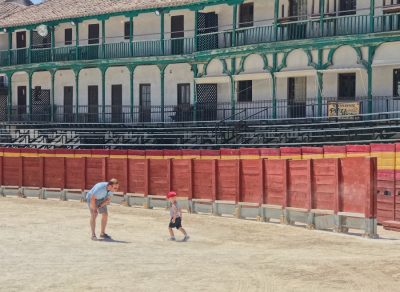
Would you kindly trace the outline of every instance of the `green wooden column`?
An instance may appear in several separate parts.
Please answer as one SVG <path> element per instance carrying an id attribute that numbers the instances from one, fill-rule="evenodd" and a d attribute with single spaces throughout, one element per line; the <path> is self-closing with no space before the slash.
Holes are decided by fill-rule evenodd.
<path id="1" fill-rule="evenodd" d="M 191 70 L 193 73 L 193 118 L 192 116 L 193 121 L 197 121 L 197 88 L 196 79 L 198 76 L 198 64 L 191 64 Z"/>
<path id="2" fill-rule="evenodd" d="M 369 29 L 372 34 L 374 31 L 374 25 L 375 9 L 375 0 L 370 0 L 370 29 Z"/>
<path id="3" fill-rule="evenodd" d="M 233 80 L 233 76 L 229 76 L 230 78 L 230 86 L 231 104 L 231 114 L 232 116 L 235 115 L 236 102 L 235 91 L 235 87 L 236 83 L 234 79 Z"/>
<path id="4" fill-rule="evenodd" d="M 376 48 L 370 47 L 368 47 L 368 55 L 367 70 L 367 74 L 368 82 L 367 80 L 368 88 L 368 113 L 372 113 L 373 111 L 373 107 L 372 88 L 372 79 L 373 75 L 372 68 L 372 62 L 374 50 Z"/>
<path id="5" fill-rule="evenodd" d="M 274 30 L 275 40 L 278 40 L 278 26 L 279 10 L 279 0 L 275 0 L 274 5 Z"/>
<path id="6" fill-rule="evenodd" d="M 232 46 L 235 47 L 236 45 L 236 38 L 237 20 L 238 8 L 238 4 L 234 4 L 233 7 L 233 17 L 232 24 L 233 22 L 232 31 Z"/>
<path id="7" fill-rule="evenodd" d="M 51 34 L 51 60 L 53 61 L 55 60 L 54 56 L 55 40 L 55 28 L 53 25 L 51 28 L 50 26 Z"/>
<path id="8" fill-rule="evenodd" d="M 276 90 L 276 77 L 275 73 L 271 73 L 272 87 L 272 113 L 273 119 L 276 119 L 277 117 L 277 107 Z"/>
<path id="9" fill-rule="evenodd" d="M 161 53 L 163 56 L 165 52 L 164 35 L 164 22 L 165 16 L 164 18 L 164 13 L 165 12 L 161 11 L 160 16 L 160 37 L 161 49 Z"/>
<path id="10" fill-rule="evenodd" d="M 75 77 L 75 99 L 76 97 L 75 106 L 75 112 L 76 110 L 75 121 L 78 122 L 79 120 L 79 77 L 81 69 L 82 68 L 76 68 L 72 71 L 74 71 Z"/>
<path id="11" fill-rule="evenodd" d="M 325 5 L 325 0 L 320 0 L 319 5 L 320 10 L 319 8 L 320 18 L 320 36 L 324 36 L 324 21 Z"/>
<path id="12" fill-rule="evenodd" d="M 102 58 L 105 59 L 106 57 L 105 49 L 106 39 L 106 32 L 105 19 L 103 19 L 101 20 L 102 28 Z"/>
<path id="13" fill-rule="evenodd" d="M 50 70 L 51 78 L 51 103 L 50 114 L 50 118 L 51 122 L 54 122 L 54 116 L 55 98 L 55 78 L 56 70 Z"/>
<path id="14" fill-rule="evenodd" d="M 12 63 L 12 31 L 8 31 L 8 56 L 9 60 L 8 61 L 8 65 L 11 65 Z"/>
<path id="15" fill-rule="evenodd" d="M 75 21 L 75 38 L 76 36 L 75 45 L 75 49 L 76 57 L 75 55 L 76 60 L 79 60 L 79 22 Z"/>
<path id="16" fill-rule="evenodd" d="M 29 42 L 28 57 L 28 63 L 32 63 L 32 43 L 33 35 L 33 31 L 31 28 L 29 31 Z"/>
<path id="17" fill-rule="evenodd" d="M 165 122 L 165 84 L 165 70 L 167 66 L 165 65 L 159 65 L 160 72 L 161 86 L 161 121 L 164 122 Z"/>
<path id="18" fill-rule="evenodd" d="M 134 120 L 134 76 L 136 65 L 129 65 L 127 66 L 130 74 L 130 105 L 131 121 L 133 124 Z"/>
<path id="19" fill-rule="evenodd" d="M 9 72 L 7 72 L 7 73 L 8 89 L 7 107 L 7 116 L 9 122 L 11 120 L 12 108 L 12 79 L 13 73 Z"/>
<path id="20" fill-rule="evenodd" d="M 133 57 L 134 53 L 133 43 L 134 27 L 133 16 L 131 16 L 129 17 L 130 29 L 130 33 L 129 37 L 130 45 L 130 56 Z"/>
<path id="21" fill-rule="evenodd" d="M 106 122 L 106 104 L 105 106 L 106 98 L 106 87 L 105 80 L 106 74 L 108 67 L 100 67 L 101 74 L 102 80 L 102 122 Z"/>
<path id="22" fill-rule="evenodd" d="M 321 117 L 322 115 L 322 102 L 323 94 L 322 96 L 323 90 L 323 73 L 320 71 L 318 70 L 322 69 L 323 59 L 323 51 L 324 50 L 320 49 L 318 51 L 318 59 L 317 70 L 317 74 L 316 79 L 317 77 L 317 86 L 318 84 L 317 92 L 317 107 L 318 116 Z"/>
<path id="23" fill-rule="evenodd" d="M 28 91 L 27 89 L 29 103 L 28 105 L 29 111 L 29 115 L 31 121 L 32 118 L 32 107 L 33 103 L 32 88 L 32 78 L 34 73 L 33 71 L 29 71 L 28 74 Z"/>
<path id="24" fill-rule="evenodd" d="M 194 27 L 194 47 L 193 51 L 197 51 L 198 49 L 198 23 L 199 11 L 197 9 L 193 12 L 195 12 Z"/>

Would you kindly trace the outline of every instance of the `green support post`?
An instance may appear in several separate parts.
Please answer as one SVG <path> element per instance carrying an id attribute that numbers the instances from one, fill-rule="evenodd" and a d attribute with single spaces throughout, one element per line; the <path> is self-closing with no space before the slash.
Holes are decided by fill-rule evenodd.
<path id="1" fill-rule="evenodd" d="M 235 103 L 236 105 L 235 98 L 235 81 L 231 75 L 230 78 L 230 86 L 231 102 L 231 115 L 233 119 L 233 115 L 235 115 Z"/>
<path id="2" fill-rule="evenodd" d="M 7 107 L 7 114 L 8 120 L 10 123 L 12 111 L 12 78 L 13 74 L 11 73 L 7 73 L 8 89 Z"/>
<path id="3" fill-rule="evenodd" d="M 277 118 L 277 108 L 276 91 L 276 77 L 274 73 L 271 73 L 272 87 L 272 105 L 273 115 L 272 113 L 273 119 L 275 119 Z"/>
<path id="4" fill-rule="evenodd" d="M 166 66 L 164 65 L 160 66 L 159 67 L 160 71 L 161 87 L 161 121 L 164 122 L 165 122 L 165 85 L 165 72 Z"/>
<path id="5" fill-rule="evenodd" d="M 75 96 L 76 100 L 75 105 L 76 112 L 75 121 L 78 122 L 79 120 L 79 77 L 81 69 L 79 67 L 78 69 L 74 69 L 75 77 Z"/>
<path id="6" fill-rule="evenodd" d="M 29 72 L 28 73 L 28 91 L 29 109 L 29 115 L 30 119 L 28 120 L 32 120 L 32 106 L 33 102 L 32 89 L 32 81 L 33 73 L 35 73 L 31 71 Z"/>
<path id="7" fill-rule="evenodd" d="M 8 65 L 12 66 L 12 33 L 10 30 L 8 33 L 8 56 L 9 60 Z"/>
<path id="8" fill-rule="evenodd" d="M 238 8 L 238 4 L 234 4 L 233 7 L 233 19 L 232 24 L 233 22 L 232 33 L 232 46 L 235 47 L 236 45 L 236 38 L 237 20 Z"/>
<path id="9" fill-rule="evenodd" d="M 50 114 L 51 122 L 54 122 L 54 115 L 55 97 L 55 92 L 54 94 L 55 86 L 55 78 L 56 70 L 52 70 L 50 71 L 51 77 L 51 103 Z"/>
<path id="10" fill-rule="evenodd" d="M 372 89 L 372 64 L 373 52 L 374 48 L 370 47 L 368 47 L 368 57 L 367 68 L 367 72 L 368 82 L 367 80 L 368 86 L 368 112 L 370 115 L 373 111 Z"/>
<path id="11" fill-rule="evenodd" d="M 319 9 L 320 17 L 320 36 L 323 37 L 324 35 L 324 21 L 325 5 L 325 0 L 320 0 L 319 6 L 320 5 Z"/>
<path id="12" fill-rule="evenodd" d="M 279 11 L 279 0 L 275 0 L 274 7 L 274 31 L 275 39 L 277 42 L 278 38 L 278 27 Z"/>
<path id="13" fill-rule="evenodd" d="M 133 124 L 134 120 L 134 75 L 136 66 L 134 65 L 133 65 L 128 66 L 128 67 L 130 74 L 130 105 L 131 121 Z"/>
<path id="14" fill-rule="evenodd" d="M 53 26 L 49 29 L 51 29 L 51 60 L 54 61 L 54 56 L 55 40 L 55 27 Z"/>
<path id="15" fill-rule="evenodd" d="M 133 31 L 134 29 L 133 16 L 130 16 L 129 20 L 130 22 L 130 33 L 129 37 L 130 45 L 130 56 L 132 57 L 134 56 L 133 45 Z"/>
<path id="16" fill-rule="evenodd" d="M 108 68 L 106 67 L 101 67 L 100 69 L 102 77 L 102 122 L 106 122 L 106 104 L 105 106 L 106 98 L 105 81 L 106 73 Z"/>
<path id="17" fill-rule="evenodd" d="M 76 38 L 75 43 L 76 57 L 75 55 L 76 60 L 79 60 L 79 22 L 75 22 L 75 28 Z"/>
<path id="18" fill-rule="evenodd" d="M 29 31 L 29 42 L 28 57 L 28 63 L 31 64 L 32 62 L 32 43 L 33 35 L 33 31 L 31 28 Z"/>
<path id="19" fill-rule="evenodd" d="M 164 36 L 164 13 L 165 12 L 161 11 L 160 18 L 160 34 L 161 50 L 161 55 L 164 55 L 165 51 Z"/>
<path id="20" fill-rule="evenodd" d="M 317 75 L 317 82 L 318 86 L 317 91 L 317 100 L 318 112 L 318 116 L 321 117 L 322 115 L 322 101 L 323 95 L 322 97 L 323 89 L 323 73 L 319 71 L 318 70 L 322 69 L 323 59 L 323 51 L 324 50 L 320 49 L 318 51 L 318 56 Z"/>
<path id="21" fill-rule="evenodd" d="M 193 121 L 196 122 L 197 120 L 197 85 L 195 79 L 193 82 Z"/>
<path id="22" fill-rule="evenodd" d="M 195 10 L 195 14 L 194 18 L 195 16 L 194 23 L 194 50 L 192 51 L 197 51 L 198 49 L 198 23 L 199 11 L 197 10 Z"/>
<path id="23" fill-rule="evenodd" d="M 106 38 L 106 34 L 105 29 L 106 31 L 105 24 L 105 19 L 103 19 L 101 20 L 102 26 L 102 58 L 105 59 L 106 57 L 105 48 Z"/>
<path id="24" fill-rule="evenodd" d="M 374 26 L 375 10 L 375 0 L 370 0 L 370 33 L 373 33 L 374 31 Z"/>

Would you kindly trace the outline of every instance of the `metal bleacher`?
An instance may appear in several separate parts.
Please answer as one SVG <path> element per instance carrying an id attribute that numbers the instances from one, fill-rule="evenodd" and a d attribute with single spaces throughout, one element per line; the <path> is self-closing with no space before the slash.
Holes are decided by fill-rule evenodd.
<path id="1" fill-rule="evenodd" d="M 64 148 L 76 149 L 97 148 L 122 149 L 129 148 L 143 149 L 195 148 L 205 148 L 210 149 L 222 147 L 238 148 L 244 145 L 248 147 L 275 147 L 287 145 L 299 146 L 304 145 L 340 144 L 357 144 L 375 142 L 392 142 L 400 139 L 400 121 L 399 112 L 371 114 L 356 116 L 346 120 L 335 118 L 304 118 L 277 120 L 255 120 L 237 119 L 233 116 L 225 120 L 208 122 L 182 122 L 135 124 L 85 123 L 3 123 L 0 132 L 0 146 L 7 147 Z"/>

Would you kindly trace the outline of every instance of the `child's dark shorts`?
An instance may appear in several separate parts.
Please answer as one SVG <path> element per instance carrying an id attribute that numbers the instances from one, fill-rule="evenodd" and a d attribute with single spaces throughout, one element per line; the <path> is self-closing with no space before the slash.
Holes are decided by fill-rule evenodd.
<path id="1" fill-rule="evenodd" d="M 172 217 L 169 224 L 169 228 L 174 228 L 178 229 L 182 227 L 181 222 L 181 217 L 177 217 L 175 220 L 175 223 L 172 222 Z"/>

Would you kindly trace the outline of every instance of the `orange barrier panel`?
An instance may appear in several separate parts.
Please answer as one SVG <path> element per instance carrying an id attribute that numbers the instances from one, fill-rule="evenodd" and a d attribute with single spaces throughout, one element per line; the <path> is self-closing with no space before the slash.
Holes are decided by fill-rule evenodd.
<path id="1" fill-rule="evenodd" d="M 321 147 L 302 147 L 302 159 L 319 159 L 324 158 L 324 149 Z"/>
<path id="2" fill-rule="evenodd" d="M 193 160 L 193 198 L 200 199 L 207 199 L 211 200 L 216 198 L 216 160 Z"/>
<path id="3" fill-rule="evenodd" d="M 339 201 L 339 211 L 344 212 L 359 213 L 364 214 L 366 218 L 372 218 L 376 217 L 375 191 L 376 187 L 376 158 L 340 158 L 341 186 L 341 191 Z"/>
<path id="4" fill-rule="evenodd" d="M 370 146 L 368 145 L 347 145 L 346 148 L 347 157 L 370 157 Z"/>
<path id="5" fill-rule="evenodd" d="M 177 160 L 171 160 L 171 190 L 175 191 L 178 197 L 185 197 L 192 198 L 192 160 L 182 159 Z"/>
<path id="6" fill-rule="evenodd" d="M 289 159 L 298 160 L 302 159 L 302 156 L 301 147 L 282 147 L 280 148 L 281 158 L 284 159 Z"/>
<path id="7" fill-rule="evenodd" d="M 339 161 L 336 157 L 331 159 L 318 159 L 312 161 L 312 198 L 313 204 L 312 208 L 322 210 L 334 210 L 336 214 L 338 210 L 337 199 L 339 195 Z"/>
<path id="8" fill-rule="evenodd" d="M 221 159 L 228 160 L 236 159 L 240 159 L 240 151 L 239 149 L 235 149 L 221 148 L 220 151 Z"/>
<path id="9" fill-rule="evenodd" d="M 65 158 L 55 157 L 47 157 L 45 158 L 44 159 L 44 187 L 51 188 L 65 188 Z"/>
<path id="10" fill-rule="evenodd" d="M 327 145 L 329 146 L 323 146 L 324 156 L 324 158 L 344 158 L 347 156 L 346 147 L 347 146 L 331 146 Z"/>
<path id="11" fill-rule="evenodd" d="M 24 186 L 35 187 L 43 187 L 44 184 L 43 179 L 43 166 L 44 168 L 43 162 L 44 158 L 38 157 L 22 157 L 23 175 L 22 185 Z"/>
<path id="12" fill-rule="evenodd" d="M 145 150 L 146 158 L 149 159 L 163 159 L 164 157 L 164 151 L 162 150 Z"/>
<path id="13" fill-rule="evenodd" d="M 75 157 L 75 155 L 74 150 L 60 149 L 56 149 L 55 152 L 55 156 L 58 157 L 64 157 L 71 158 Z"/>
<path id="14" fill-rule="evenodd" d="M 201 159 L 220 159 L 220 150 L 200 150 L 201 155 Z"/>
<path id="15" fill-rule="evenodd" d="M 259 159 L 255 160 L 240 160 L 241 167 L 240 178 L 240 201 L 247 202 L 263 204 L 263 193 L 264 189 L 263 180 L 263 160 Z"/>
<path id="16" fill-rule="evenodd" d="M 128 189 L 128 162 L 127 158 L 123 159 L 119 158 L 106 158 L 106 180 L 109 180 L 113 178 L 117 178 L 119 182 L 119 192 L 121 192 L 126 193 Z"/>
<path id="17" fill-rule="evenodd" d="M 180 150 L 164 150 L 164 159 L 181 159 L 182 157 L 182 151 Z"/>
<path id="18" fill-rule="evenodd" d="M 166 195 L 170 189 L 170 172 L 171 174 L 170 165 L 171 161 L 169 160 L 153 159 L 149 161 L 149 195 Z"/>
<path id="19" fill-rule="evenodd" d="M 199 159 L 201 158 L 201 154 L 200 150 L 197 150 L 185 149 L 183 150 L 182 151 L 182 158 L 185 159 Z"/>
<path id="20" fill-rule="evenodd" d="M 239 184 L 240 170 L 239 166 L 240 160 L 217 160 L 217 173 L 216 171 L 217 178 L 217 200 L 233 201 L 238 202 L 239 200 Z"/>
<path id="21" fill-rule="evenodd" d="M 65 160 L 65 187 L 68 189 L 79 189 L 84 190 L 86 185 L 85 181 L 86 177 L 86 159 L 84 158 L 69 158 Z"/>
<path id="22" fill-rule="evenodd" d="M 20 156 L 25 157 L 37 157 L 39 156 L 38 151 L 38 149 L 30 148 L 23 148 L 25 149 L 21 149 Z"/>
<path id="23" fill-rule="evenodd" d="M 109 153 L 109 158 L 118 159 L 127 159 L 128 157 L 128 151 L 126 150 L 110 150 Z"/>
<path id="24" fill-rule="evenodd" d="M 91 157 L 94 158 L 106 158 L 110 157 L 110 150 L 106 149 L 92 149 L 91 152 Z"/>
<path id="25" fill-rule="evenodd" d="M 311 185 L 311 160 L 289 160 L 288 177 L 288 207 L 300 208 L 309 210 L 312 208 Z"/>
<path id="26" fill-rule="evenodd" d="M 260 159 L 260 149 L 256 148 L 241 148 L 239 149 L 240 153 L 240 159 Z"/>
<path id="27" fill-rule="evenodd" d="M 90 158 L 92 156 L 91 151 L 92 150 L 81 149 L 77 149 L 75 150 L 74 151 L 74 157 L 77 158 Z"/>
<path id="28" fill-rule="evenodd" d="M 127 154 L 129 159 L 145 159 L 146 157 L 145 150 L 128 150 L 128 153 Z"/>
<path id="29" fill-rule="evenodd" d="M 141 193 L 148 196 L 148 160 L 144 159 L 128 159 L 128 179 L 129 183 L 128 190 L 129 193 Z"/>
<path id="30" fill-rule="evenodd" d="M 56 151 L 53 149 L 39 149 L 38 152 L 39 157 L 56 157 Z"/>
<path id="31" fill-rule="evenodd" d="M 15 157 L 4 156 L 3 158 L 2 177 L 2 181 L 3 185 L 8 186 L 22 186 L 23 180 L 23 173 L 22 158 L 13 156 Z"/>
<path id="32" fill-rule="evenodd" d="M 281 153 L 279 148 L 261 148 L 260 151 L 260 158 L 273 159 L 280 159 L 281 157 L 280 158 Z"/>
<path id="33" fill-rule="evenodd" d="M 86 158 L 86 184 L 85 189 L 89 190 L 97 183 L 106 181 L 106 159 L 104 158 Z"/>
<path id="34" fill-rule="evenodd" d="M 264 203 L 269 205 L 286 206 L 287 202 L 288 182 L 287 184 L 288 160 L 273 159 L 275 160 L 264 160 Z"/>

